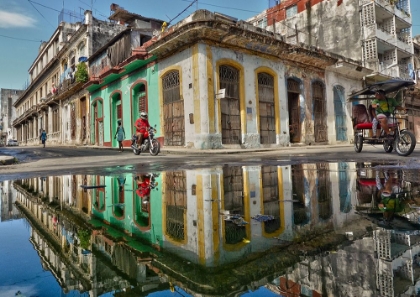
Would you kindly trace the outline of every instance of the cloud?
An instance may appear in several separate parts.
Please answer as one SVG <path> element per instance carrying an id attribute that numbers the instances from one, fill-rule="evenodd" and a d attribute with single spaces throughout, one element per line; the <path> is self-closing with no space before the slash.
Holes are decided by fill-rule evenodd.
<path id="1" fill-rule="evenodd" d="M 0 28 L 8 28 L 29 27 L 33 27 L 35 26 L 36 20 L 30 17 L 23 14 L 15 13 L 11 12 L 3 11 L 0 10 Z"/>

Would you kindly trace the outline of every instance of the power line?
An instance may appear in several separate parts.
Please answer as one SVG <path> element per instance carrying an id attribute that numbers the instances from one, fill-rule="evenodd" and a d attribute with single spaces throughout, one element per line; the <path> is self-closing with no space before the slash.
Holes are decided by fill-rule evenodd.
<path id="1" fill-rule="evenodd" d="M 17 40 L 27 41 L 36 42 L 42 42 L 42 40 L 35 40 L 20 38 L 13 37 L 0 34 L 0 38 L 1 37 Z"/>
<path id="2" fill-rule="evenodd" d="M 50 26 L 54 27 L 44 16 L 34 5 L 31 0 L 28 0 L 28 1 L 31 5 L 44 19 Z"/>
<path id="3" fill-rule="evenodd" d="M 177 18 L 182 14 L 196 2 L 199 0 L 194 0 L 189 4 L 191 5 L 189 5 L 182 11 L 176 16 L 172 19 L 168 21 L 170 22 L 167 23 L 170 23 L 175 19 Z"/>

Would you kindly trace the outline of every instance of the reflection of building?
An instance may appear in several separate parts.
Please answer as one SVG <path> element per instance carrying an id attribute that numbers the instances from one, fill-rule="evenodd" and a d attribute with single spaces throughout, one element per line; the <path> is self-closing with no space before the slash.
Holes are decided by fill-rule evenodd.
<path id="1" fill-rule="evenodd" d="M 288 297 L 307 296 L 332 296 L 336 297 L 359 296 L 365 296 L 376 297 L 376 280 L 374 271 L 377 264 L 373 251 L 374 247 L 374 243 L 371 237 L 366 237 L 356 240 L 350 245 L 342 246 L 338 251 L 326 251 L 319 254 L 306 257 L 286 273 L 281 275 L 273 281 L 269 288 L 274 291 Z M 357 229 L 363 222 L 358 221 L 352 226 Z"/>
<path id="2" fill-rule="evenodd" d="M 377 286 L 381 295 L 385 297 L 390 296 L 402 296 L 401 294 L 405 293 L 405 296 L 412 296 L 417 295 L 420 289 L 420 235 L 419 231 L 412 232 L 408 232 L 380 229 L 373 232 L 375 245 L 375 249 L 378 259 L 378 264 L 376 273 L 377 277 Z"/>
<path id="3" fill-rule="evenodd" d="M 0 146 L 7 144 L 7 140 L 12 139 L 16 139 L 16 133 L 13 128 L 12 123 L 16 116 L 16 112 L 13 105 L 23 91 L 22 90 L 4 89 L 0 89 Z"/>
<path id="4" fill-rule="evenodd" d="M 72 291 L 89 292 L 89 296 L 99 296 L 113 291 L 117 288 L 121 290 L 126 289 L 136 290 L 133 286 L 133 280 L 138 282 L 136 287 L 140 291 L 152 291 L 160 288 L 162 281 L 154 272 L 145 267 L 150 263 L 150 256 L 146 255 L 147 261 L 138 260 L 138 255 L 126 246 L 120 244 L 119 239 L 115 239 L 118 229 L 105 235 L 100 229 L 92 232 L 87 222 L 83 220 L 84 214 L 77 206 L 81 201 L 72 200 L 64 201 L 62 193 L 68 183 L 64 181 L 76 180 L 87 181 L 83 176 L 63 176 L 61 177 L 35 178 L 13 183 L 17 191 L 16 204 L 31 225 L 31 241 L 41 260 L 44 269 L 51 271 L 65 293 Z M 75 196 L 82 194 L 83 190 L 79 187 Z M 87 199 L 85 195 L 80 199 Z"/>
<path id="5" fill-rule="evenodd" d="M 294 241 L 304 238 L 316 230 L 329 233 L 333 230 L 349 223 L 355 216 L 351 206 L 354 197 L 351 193 L 353 179 L 352 175 L 354 164 L 341 163 L 337 164 L 311 164 L 287 166 L 219 166 L 208 169 L 164 172 L 155 177 L 159 187 L 153 188 L 148 204 L 136 194 L 137 184 L 134 174 L 119 176 L 95 176 L 73 175 L 26 179 L 16 185 L 19 190 L 19 206 L 29 219 L 43 226 L 40 238 L 34 235 L 32 240 L 50 246 L 46 233 L 67 252 L 61 262 L 72 260 L 72 270 L 85 276 L 87 272 L 94 281 L 86 285 L 94 290 L 98 288 L 100 279 L 106 279 L 104 266 L 114 269 L 125 277 L 114 279 L 124 285 L 124 279 L 135 279 L 137 288 L 147 283 L 157 288 L 168 280 L 192 293 L 223 295 L 233 291 L 244 291 L 251 281 L 260 284 L 268 275 L 294 265 L 300 259 L 296 255 L 292 257 L 283 250 Z M 196 268 L 206 271 L 206 283 L 194 272 Z M 231 276 L 220 282 L 219 268 Z M 83 245 L 86 240 L 84 229 L 89 231 L 89 248 Z M 59 282 L 65 284 L 70 291 L 73 279 Z M 322 279 L 313 270 L 314 279 Z M 242 277 L 251 270 L 250 278 Z M 337 237 L 341 243 L 344 237 Z M 150 271 L 160 272 L 158 276 Z"/>
<path id="6" fill-rule="evenodd" d="M 4 182 L 0 182 L 0 222 L 2 221 L 6 221 L 15 219 L 19 219 L 21 217 L 19 212 L 13 207 L 14 201 L 16 197 L 15 190 L 11 185 L 11 181 L 2 181 Z"/>

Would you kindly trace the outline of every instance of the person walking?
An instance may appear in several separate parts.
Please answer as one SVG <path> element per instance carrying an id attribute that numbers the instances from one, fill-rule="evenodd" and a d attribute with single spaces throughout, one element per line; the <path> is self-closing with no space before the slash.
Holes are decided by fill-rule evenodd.
<path id="1" fill-rule="evenodd" d="M 114 137 L 115 140 L 116 138 L 119 144 L 119 151 L 122 152 L 123 152 L 123 143 L 122 143 L 125 138 L 125 132 L 123 127 L 121 121 L 118 121 L 118 125 L 116 133 Z"/>
<path id="2" fill-rule="evenodd" d="M 45 148 L 45 144 L 47 139 L 47 135 L 45 130 L 42 130 L 40 137 L 40 139 L 42 142 L 44 148 Z"/>

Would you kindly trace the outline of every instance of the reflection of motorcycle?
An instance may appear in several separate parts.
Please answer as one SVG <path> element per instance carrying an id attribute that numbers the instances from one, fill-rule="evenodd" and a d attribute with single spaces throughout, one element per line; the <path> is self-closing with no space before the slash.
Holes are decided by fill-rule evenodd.
<path id="1" fill-rule="evenodd" d="M 158 187 L 158 182 L 155 181 L 155 178 L 159 175 L 157 174 L 152 173 L 150 174 L 146 174 L 137 176 L 135 179 L 137 183 L 137 187 L 136 194 L 142 199 L 142 203 L 149 203 L 150 195 L 151 190 L 155 189 L 158 190 L 157 185 Z"/>
<path id="2" fill-rule="evenodd" d="M 142 152 L 146 152 L 144 151 L 149 150 L 150 154 L 154 156 L 158 155 L 160 151 L 160 145 L 158 141 L 154 138 L 154 133 L 156 133 L 156 129 L 152 127 L 151 127 L 144 133 L 142 142 L 140 146 L 138 146 L 137 141 L 138 137 L 134 134 L 132 138 L 131 149 L 132 147 L 134 155 L 138 155 Z"/>

